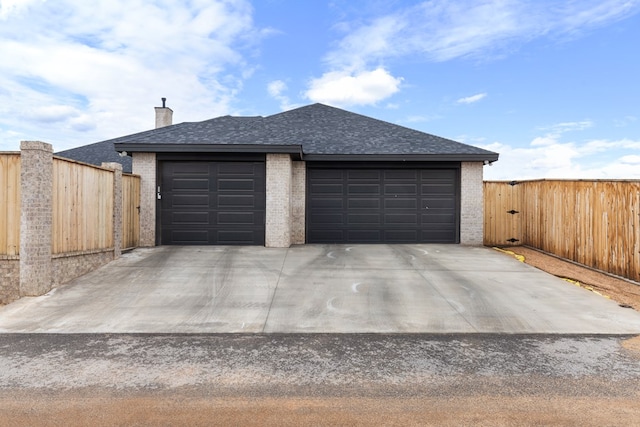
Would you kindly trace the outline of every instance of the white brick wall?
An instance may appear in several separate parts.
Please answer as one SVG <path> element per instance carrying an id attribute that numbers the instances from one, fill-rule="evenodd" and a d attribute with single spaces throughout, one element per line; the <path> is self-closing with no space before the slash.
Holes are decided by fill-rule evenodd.
<path id="1" fill-rule="evenodd" d="M 306 163 L 303 161 L 293 161 L 292 192 L 292 208 L 291 241 L 292 244 L 305 244 L 306 224 L 305 212 L 306 206 Z"/>
<path id="2" fill-rule="evenodd" d="M 132 153 L 132 170 L 134 174 L 138 174 L 141 178 L 140 199 L 140 247 L 146 247 L 155 246 L 156 240 L 156 199 L 157 195 L 156 186 L 156 153 Z"/>
<path id="3" fill-rule="evenodd" d="M 483 164 L 480 162 L 462 162 L 461 167 L 461 202 L 460 225 L 460 243 L 467 245 L 483 245 Z"/>
<path id="4" fill-rule="evenodd" d="M 292 207 L 291 202 L 293 167 L 291 157 L 287 154 L 267 154 L 266 159 L 266 212 L 265 235 L 265 247 L 289 247 L 291 244 L 291 223 Z"/>

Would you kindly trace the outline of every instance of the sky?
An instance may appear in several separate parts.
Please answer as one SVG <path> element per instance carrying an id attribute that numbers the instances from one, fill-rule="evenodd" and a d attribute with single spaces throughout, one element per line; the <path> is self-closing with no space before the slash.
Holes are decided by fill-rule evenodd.
<path id="1" fill-rule="evenodd" d="M 0 0 L 0 151 L 17 151 L 21 140 L 48 141 L 58 151 L 154 128 L 154 108 L 166 97 L 175 123 L 199 121 L 224 115 L 263 116 L 318 102 L 501 153 L 499 161 L 484 168 L 485 180 L 513 180 L 547 178 L 616 179 L 640 179 L 640 0 L 433 0 L 427 1 L 369 0 Z"/>

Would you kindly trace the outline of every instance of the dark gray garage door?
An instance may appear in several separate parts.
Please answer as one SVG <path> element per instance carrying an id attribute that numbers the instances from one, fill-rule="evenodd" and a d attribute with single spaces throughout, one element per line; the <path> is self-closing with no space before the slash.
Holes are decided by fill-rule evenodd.
<path id="1" fill-rule="evenodd" d="M 170 245 L 264 245 L 265 191 L 265 162 L 167 161 L 160 163 L 161 176 L 160 185 L 160 226 L 161 244 Z"/>
<path id="2" fill-rule="evenodd" d="M 308 168 L 307 181 L 307 242 L 313 243 L 458 243 L 458 199 L 458 169 L 334 169 Z"/>

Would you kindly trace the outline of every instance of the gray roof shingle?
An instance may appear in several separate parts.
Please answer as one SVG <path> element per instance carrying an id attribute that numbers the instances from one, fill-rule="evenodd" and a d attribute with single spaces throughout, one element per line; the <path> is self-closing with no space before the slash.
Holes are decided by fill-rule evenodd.
<path id="1" fill-rule="evenodd" d="M 302 157 L 309 160 L 319 160 L 332 158 L 343 159 L 359 159 L 392 160 L 404 155 L 421 160 L 453 160 L 496 161 L 499 154 L 476 147 L 322 104 L 317 103 L 265 117 L 239 117 L 225 116 L 199 122 L 187 122 L 122 137 L 92 145 L 111 150 L 114 144 L 117 151 L 178 152 L 220 151 L 257 152 L 276 152 L 276 146 L 288 152 L 301 152 Z"/>
<path id="2" fill-rule="evenodd" d="M 124 173 L 132 173 L 132 158 L 128 156 L 121 156 L 114 147 L 114 142 L 110 140 L 91 144 L 72 149 L 62 151 L 55 153 L 58 156 L 67 158 L 82 162 L 100 166 L 104 162 L 113 162 L 122 164 Z"/>

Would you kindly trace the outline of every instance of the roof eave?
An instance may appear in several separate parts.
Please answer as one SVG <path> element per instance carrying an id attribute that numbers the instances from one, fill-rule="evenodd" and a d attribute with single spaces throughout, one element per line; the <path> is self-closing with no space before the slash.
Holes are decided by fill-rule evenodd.
<path id="1" fill-rule="evenodd" d="M 302 157 L 302 147 L 299 145 L 274 145 L 252 144 L 160 144 L 138 143 L 128 143 L 124 142 L 114 144 L 116 151 L 129 153 L 138 152 L 177 153 L 193 152 L 208 153 L 260 153 L 283 154 L 290 154 L 299 159 Z"/>
<path id="2" fill-rule="evenodd" d="M 408 161 L 423 162 L 485 162 L 492 163 L 498 160 L 498 153 L 491 153 L 473 154 L 356 154 L 305 154 L 302 160 L 309 161 L 393 161 L 404 162 Z"/>

